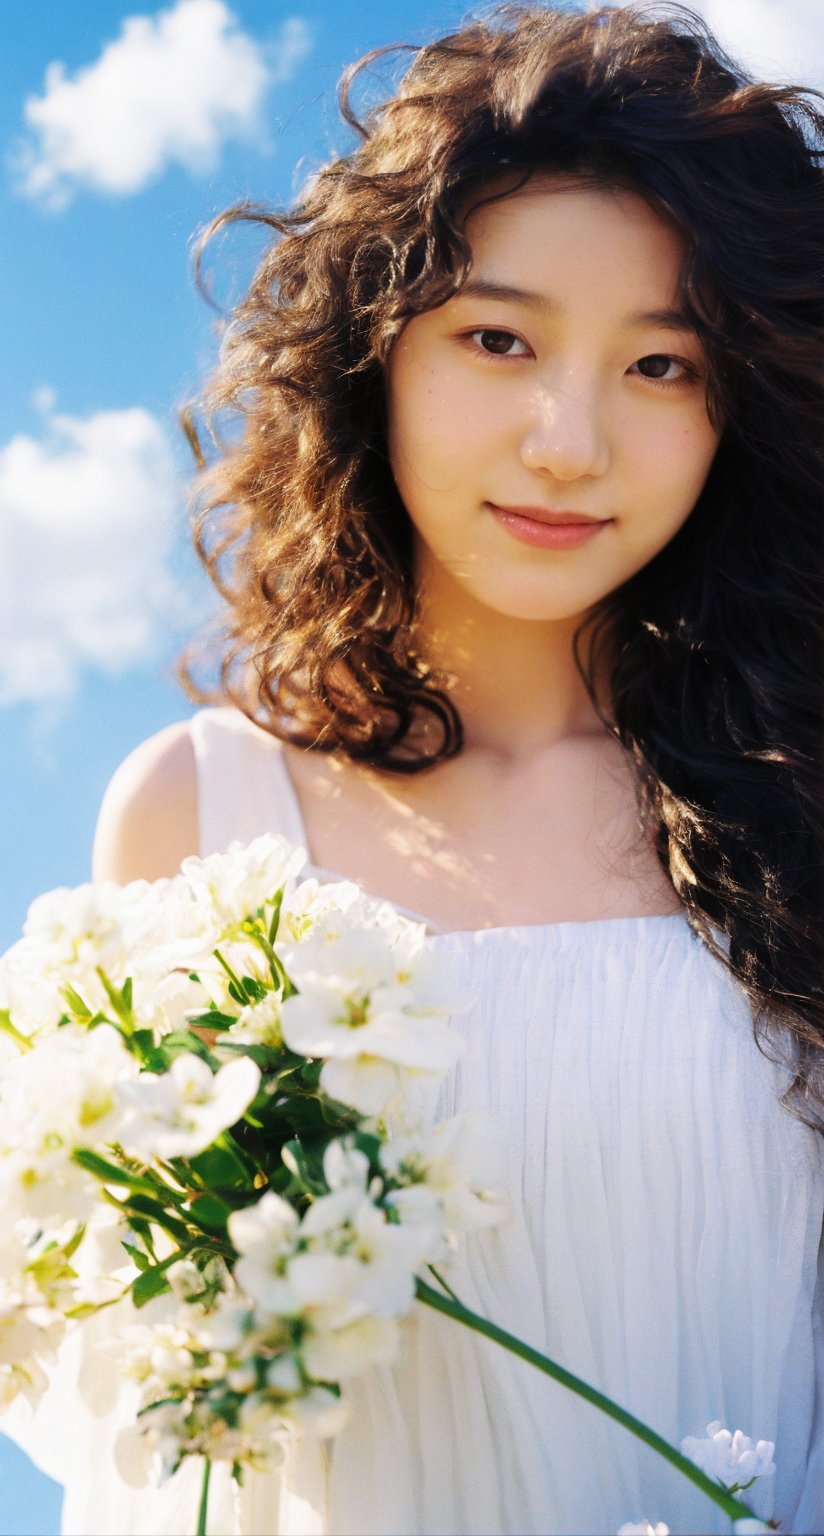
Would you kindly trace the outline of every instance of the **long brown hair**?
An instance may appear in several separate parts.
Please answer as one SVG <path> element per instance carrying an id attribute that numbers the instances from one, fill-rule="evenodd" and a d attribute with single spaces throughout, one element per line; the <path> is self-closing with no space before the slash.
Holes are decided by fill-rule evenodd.
<path id="1" fill-rule="evenodd" d="M 588 615 L 576 636 L 576 661 L 604 725 L 620 740 L 635 765 L 642 823 L 697 932 L 747 989 L 760 1046 L 782 1053 L 794 1079 L 785 1099 L 810 1123 L 824 1128 L 822 893 L 824 518 L 822 514 L 824 307 L 824 97 L 809 88 L 755 82 L 724 53 L 700 17 L 678 4 L 589 10 L 508 7 L 416 51 L 395 95 L 358 118 L 351 93 L 368 56 L 344 78 L 340 104 L 359 146 L 319 171 L 291 212 L 236 206 L 214 221 L 205 238 L 236 220 L 257 220 L 276 234 L 225 333 L 220 363 L 202 401 L 208 415 L 227 411 L 239 423 L 201 470 L 195 546 L 226 602 L 216 640 L 198 637 L 180 662 L 184 688 L 199 703 L 232 702 L 276 736 L 401 772 L 418 772 L 461 750 L 461 722 L 438 674 L 415 648 L 409 522 L 389 471 L 382 366 L 406 319 L 454 295 L 468 274 L 465 210 L 502 173 L 516 186 L 536 171 L 571 171 L 598 184 L 632 188 L 679 227 L 685 243 L 679 298 L 708 358 L 707 410 L 723 434 L 707 482 L 687 522 L 664 550 Z M 191 665 L 219 659 L 219 681 L 209 689 L 195 681 Z M 438 725 L 434 746 L 409 748 L 422 716 Z M 594 678 L 608 656 L 608 696 L 598 696 Z"/>

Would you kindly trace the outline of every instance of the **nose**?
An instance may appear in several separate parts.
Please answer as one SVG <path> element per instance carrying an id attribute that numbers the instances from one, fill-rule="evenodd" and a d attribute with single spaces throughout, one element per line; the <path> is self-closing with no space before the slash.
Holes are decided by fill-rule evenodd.
<path id="1" fill-rule="evenodd" d="M 565 383 L 541 387 L 528 401 L 521 441 L 521 459 L 527 468 L 563 481 L 604 474 L 609 465 L 610 453 L 606 424 L 595 389 Z"/>

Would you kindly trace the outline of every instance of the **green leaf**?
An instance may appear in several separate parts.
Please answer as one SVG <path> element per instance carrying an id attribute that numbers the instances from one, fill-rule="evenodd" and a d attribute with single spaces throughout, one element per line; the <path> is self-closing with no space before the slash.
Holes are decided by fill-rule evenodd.
<path id="1" fill-rule="evenodd" d="M 208 1234 L 225 1235 L 228 1217 L 234 1208 L 216 1195 L 208 1192 L 196 1197 L 190 1204 L 189 1213 L 192 1221 Z"/>
<path id="2" fill-rule="evenodd" d="M 63 1251 L 67 1260 L 71 1258 L 77 1250 L 84 1237 L 86 1230 L 86 1225 L 82 1224 L 75 1232 L 69 1242 L 64 1245 Z"/>
<path id="3" fill-rule="evenodd" d="M 183 1054 L 196 1055 L 207 1062 L 213 1072 L 219 1068 L 220 1063 L 203 1040 L 185 1028 L 171 1032 L 163 1037 L 160 1043 L 146 1054 L 144 1062 L 145 1068 L 154 1075 L 162 1075 L 176 1058 Z"/>
<path id="4" fill-rule="evenodd" d="M 292 1094 L 279 1096 L 267 1104 L 265 1112 L 265 1123 L 268 1128 L 270 1121 L 283 1124 L 302 1135 L 316 1135 L 328 1129 L 320 1100 L 317 1096 Z"/>
<path id="5" fill-rule="evenodd" d="M 160 1048 L 166 1055 L 168 1063 L 180 1055 L 187 1052 L 198 1056 L 205 1061 L 215 1072 L 218 1068 L 220 1063 L 203 1040 L 188 1029 L 182 1028 L 163 1036 L 162 1044 Z"/>
<path id="6" fill-rule="evenodd" d="M 324 1063 L 322 1059 L 309 1059 L 304 1062 L 299 1073 L 299 1079 L 306 1091 L 315 1092 L 319 1089 L 320 1076 Z"/>
<path id="7" fill-rule="evenodd" d="M 130 1047 L 135 1055 L 144 1062 L 148 1060 L 155 1048 L 155 1039 L 153 1030 L 144 1028 L 136 1030 L 127 1037 Z"/>
<path id="8" fill-rule="evenodd" d="M 131 1289 L 134 1305 L 139 1308 L 146 1304 L 150 1299 L 171 1289 L 165 1274 L 159 1266 L 154 1266 L 140 1275 L 132 1284 Z"/>
<path id="9" fill-rule="evenodd" d="M 323 1153 L 327 1144 L 323 1142 L 314 1147 L 308 1146 L 296 1138 L 285 1144 L 282 1154 L 284 1162 L 298 1181 L 301 1189 L 308 1194 L 321 1197 L 329 1192 L 323 1173 Z"/>
<path id="10" fill-rule="evenodd" d="M 267 1047 L 276 1057 L 273 1068 L 268 1071 L 264 1089 L 267 1096 L 273 1098 L 277 1095 L 300 1094 L 304 1092 L 299 1074 L 300 1070 L 305 1064 L 305 1058 L 297 1056 L 284 1045 L 276 1048 Z"/>
<path id="11" fill-rule="evenodd" d="M 212 1146 L 188 1160 L 188 1166 L 205 1189 L 251 1189 L 252 1185 L 252 1176 L 246 1164 L 231 1145 L 221 1138 L 221 1144 Z"/>
<path id="12" fill-rule="evenodd" d="M 283 1052 L 280 1047 L 268 1046 L 241 1041 L 223 1040 L 220 1047 L 221 1052 L 229 1051 L 235 1054 L 246 1055 L 260 1067 L 262 1073 L 267 1075 L 275 1072 L 282 1059 Z M 262 1091 L 265 1095 L 269 1093 L 269 1084 L 265 1082 Z"/>
<path id="13" fill-rule="evenodd" d="M 270 945 L 274 945 L 278 930 L 285 887 L 281 887 L 275 894 L 271 903 L 273 910 L 268 933 L 268 937 Z"/>
<path id="14" fill-rule="evenodd" d="M 112 1019 L 106 1014 L 101 1011 L 97 1011 L 93 1016 L 90 1016 L 86 1022 L 86 1026 L 89 1031 L 102 1025 L 106 1025 L 117 1030 L 123 1038 L 128 1038 L 128 1033 L 124 1028 L 123 1024 L 117 1019 Z"/>
<path id="15" fill-rule="evenodd" d="M 105 990 L 114 1011 L 123 1024 L 130 1030 L 133 1026 L 133 1018 L 131 1006 L 131 981 L 128 977 L 121 990 L 115 987 L 100 966 L 96 966 L 95 970 Z"/>
<path id="16" fill-rule="evenodd" d="M 141 1272 L 147 1270 L 152 1264 L 152 1260 L 136 1243 L 127 1241 L 129 1239 L 121 1239 L 121 1245 L 125 1250 L 131 1260 Z"/>
<path id="17" fill-rule="evenodd" d="M 190 1029 L 195 1027 L 212 1029 L 218 1031 L 223 1031 L 228 1029 L 237 1022 L 237 1016 L 223 1013 L 215 1006 L 211 1006 L 201 1013 L 189 1015 L 189 1025 Z"/>
<path id="18" fill-rule="evenodd" d="M 95 1312 L 100 1312 L 100 1303 L 94 1303 L 94 1301 L 78 1301 L 77 1307 L 70 1307 L 66 1315 L 69 1318 L 94 1318 Z M 105 1302 L 102 1306 L 106 1306 Z"/>
<path id="19" fill-rule="evenodd" d="M 123 1185 L 134 1191 L 156 1196 L 162 1186 L 142 1176 L 111 1162 L 97 1153 L 88 1148 L 76 1148 L 72 1154 L 72 1160 L 105 1183 Z"/>
<path id="20" fill-rule="evenodd" d="M 151 1260 L 156 1261 L 156 1255 L 154 1245 L 154 1235 L 150 1221 L 134 1213 L 133 1209 L 128 1209 L 127 1218 L 129 1227 L 139 1240 L 143 1243 L 145 1252 L 149 1255 Z"/>
<path id="21" fill-rule="evenodd" d="M 333 1099 L 322 1097 L 320 1103 L 324 1125 L 337 1131 L 356 1131 L 365 1117 L 351 1107 Z"/>
<path id="22" fill-rule="evenodd" d="M 289 1169 L 281 1162 L 277 1168 L 273 1169 L 269 1179 L 269 1187 L 282 1196 L 286 1196 L 288 1191 L 293 1189 L 297 1192 L 298 1187 Z"/>
<path id="23" fill-rule="evenodd" d="M 62 994 L 65 998 L 76 1019 L 83 1021 L 88 1021 L 93 1017 L 92 1012 L 86 1003 L 69 983 L 65 983 L 62 989 Z"/>
<path id="24" fill-rule="evenodd" d="M 362 1132 L 356 1132 L 353 1137 L 354 1146 L 366 1155 L 369 1160 L 371 1172 L 382 1172 L 380 1160 L 380 1151 L 382 1144 L 381 1138 L 370 1133 Z"/>
<path id="25" fill-rule="evenodd" d="M 129 1217 L 133 1211 L 140 1217 L 146 1217 L 164 1230 L 180 1244 L 189 1243 L 189 1233 L 184 1223 L 174 1215 L 154 1196 L 159 1192 L 155 1190 L 152 1198 L 140 1192 L 129 1197 L 123 1204 L 123 1209 Z"/>

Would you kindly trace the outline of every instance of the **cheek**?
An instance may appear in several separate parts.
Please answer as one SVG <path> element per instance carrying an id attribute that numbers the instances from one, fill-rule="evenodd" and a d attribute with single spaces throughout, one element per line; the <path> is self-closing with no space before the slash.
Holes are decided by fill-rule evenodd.
<path id="1" fill-rule="evenodd" d="M 414 485 L 435 491 L 452 489 L 459 473 L 464 474 L 485 435 L 479 404 L 467 391 L 465 382 L 450 368 L 427 368 L 401 362 L 393 375 L 388 393 L 389 453 L 392 470 L 401 491 Z"/>
<path id="2" fill-rule="evenodd" d="M 705 482 L 720 439 L 708 422 L 705 412 L 701 409 L 689 420 L 671 424 L 653 435 L 653 439 L 644 445 L 643 464 L 650 488 L 658 496 L 665 496 L 675 515 L 687 513 L 695 503 Z"/>

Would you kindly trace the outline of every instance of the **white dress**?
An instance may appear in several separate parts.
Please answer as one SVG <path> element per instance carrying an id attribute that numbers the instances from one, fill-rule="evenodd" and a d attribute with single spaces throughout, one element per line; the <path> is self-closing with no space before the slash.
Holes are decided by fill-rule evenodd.
<path id="1" fill-rule="evenodd" d="M 498 1117 L 509 1139 L 512 1211 L 504 1226 L 473 1236 L 449 1277 L 460 1298 L 611 1396 L 677 1445 L 685 1434 L 702 1436 L 711 1419 L 775 1443 L 776 1472 L 745 1494 L 761 1518 L 777 1517 L 784 1532 L 824 1532 L 824 1271 L 820 1264 L 824 1195 L 824 1142 L 778 1105 L 787 1075 L 758 1052 L 747 999 L 679 914 L 430 935 L 460 985 L 478 1000 L 455 1024 L 468 1035 L 469 1049 L 440 1097 L 439 1115 L 481 1106 Z M 417 1304 L 406 1323 L 399 1364 L 372 1370 L 351 1384 L 355 1413 L 332 1443 L 300 1442 L 278 1476 L 249 1475 L 236 1495 L 220 1467 L 213 1478 L 210 1533 L 457 1536 L 461 1533 L 614 1533 L 626 1521 L 664 1521 L 674 1534 L 730 1531 L 730 1521 L 692 1485 L 620 1426 L 487 1340 Z M 176 1536 L 194 1529 L 200 1469 L 192 1462 L 161 1490 L 128 1490 L 113 1470 L 110 1448 L 118 1416 L 89 1419 L 70 1376 L 102 1367 L 78 1348 L 31 1426 L 19 1410 L 9 1429 L 66 1488 L 64 1532 Z M 198 768 L 201 851 L 204 855 L 271 829 L 306 845 L 298 804 L 279 744 L 232 709 L 204 709 L 190 721 Z"/>

